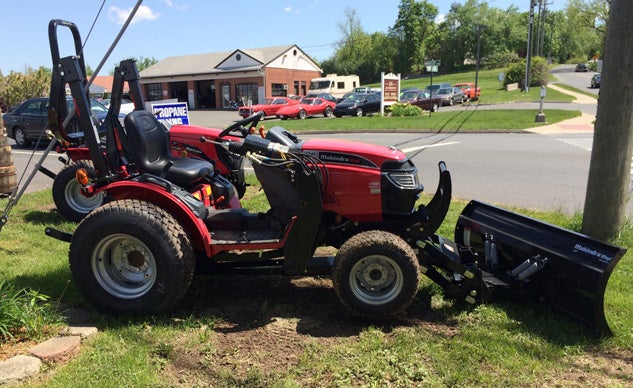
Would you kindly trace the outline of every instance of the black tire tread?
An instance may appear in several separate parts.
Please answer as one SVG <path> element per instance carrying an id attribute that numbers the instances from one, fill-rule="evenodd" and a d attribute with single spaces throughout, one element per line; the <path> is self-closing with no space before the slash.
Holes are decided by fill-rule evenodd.
<path id="1" fill-rule="evenodd" d="M 159 313 L 167 311 L 174 307 L 187 293 L 193 277 L 195 266 L 195 257 L 190 240 L 182 227 L 167 211 L 152 203 L 134 199 L 127 199 L 110 202 L 96 209 L 83 219 L 73 236 L 69 254 L 71 271 L 79 287 L 93 304 L 101 308 L 110 311 L 133 313 Z M 165 252 L 169 262 L 168 276 L 175 276 L 178 286 L 159 291 L 162 297 L 153 296 L 151 303 L 141 304 L 131 303 L 127 305 L 120 300 L 108 294 L 103 290 L 95 292 L 94 288 L 98 285 L 92 276 L 86 276 L 82 271 L 82 260 L 87 261 L 89 255 L 84 255 L 82 242 L 103 228 L 103 217 L 119 217 L 125 219 L 134 219 L 135 223 L 139 225 L 144 224 L 146 229 L 156 233 L 156 239 L 164 242 Z M 99 299 L 99 294 L 106 294 L 113 300 L 107 301 Z M 149 244 L 150 249 L 155 248 Z M 154 289 L 159 285 L 155 284 Z"/>
<path id="2" fill-rule="evenodd" d="M 371 230 L 354 235 L 341 246 L 336 255 L 332 272 L 333 285 L 339 299 L 346 307 L 355 313 L 367 316 L 380 316 L 394 314 L 408 307 L 414 300 L 418 291 L 420 280 L 419 262 L 413 249 L 401 238 L 391 233 L 378 230 Z M 405 280 L 405 287 L 395 301 L 391 301 L 388 305 L 368 306 L 358 303 L 354 303 L 355 299 L 346 294 L 349 272 L 354 263 L 354 257 L 362 257 L 376 253 L 387 254 L 402 266 L 409 267 L 403 269 Z"/>
<path id="3" fill-rule="evenodd" d="M 52 189 L 52 196 L 57 209 L 64 217 L 72 221 L 77 222 L 81 221 L 86 215 L 75 210 L 70 207 L 65 199 L 65 190 L 68 179 L 75 179 L 75 172 L 81 168 L 85 168 L 91 178 L 97 177 L 92 162 L 87 160 L 79 160 L 64 167 L 57 175 L 53 182 Z"/>

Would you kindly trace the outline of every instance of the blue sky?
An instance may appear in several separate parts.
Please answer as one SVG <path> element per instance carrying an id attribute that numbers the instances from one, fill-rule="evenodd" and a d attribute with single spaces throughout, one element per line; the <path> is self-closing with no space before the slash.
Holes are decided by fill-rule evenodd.
<path id="1" fill-rule="evenodd" d="M 138 12 L 134 23 L 130 25 L 99 74 L 107 75 L 121 59 L 132 57 L 140 57 L 161 59 L 171 56 L 296 44 L 316 60 L 328 59 L 334 51 L 336 41 L 342 36 L 337 26 L 344 19 L 344 10 L 348 7 L 355 9 L 366 32 L 386 32 L 396 19 L 400 0 L 221 0 L 145 0 Z M 84 41 L 104 0 L 22 0 L 18 1 L 3 1 L 0 13 L 4 35 L 0 60 L 0 71 L 6 75 L 10 70 L 22 71 L 27 67 L 51 66 L 47 27 L 50 19 L 63 19 L 76 23 Z M 106 0 L 85 48 L 85 62 L 95 70 L 118 33 L 124 20 L 135 4 L 136 0 Z M 73 53 L 71 38 L 66 34 L 67 29 L 60 29 L 60 43 L 63 56 Z M 464 1 L 431 0 L 439 9 L 441 15 L 449 11 L 451 3 Z M 509 0 L 488 0 L 489 6 L 505 9 L 514 2 Z M 563 8 L 567 0 L 549 0 L 554 10 Z M 526 11 L 529 7 L 529 0 L 520 0 L 519 11 Z"/>

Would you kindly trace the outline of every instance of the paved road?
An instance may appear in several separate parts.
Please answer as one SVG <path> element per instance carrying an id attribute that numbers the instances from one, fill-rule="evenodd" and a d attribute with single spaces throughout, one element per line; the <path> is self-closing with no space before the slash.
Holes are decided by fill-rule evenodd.
<path id="1" fill-rule="evenodd" d="M 575 72 L 575 65 L 562 65 L 555 68 L 551 71 L 552 75 L 556 78 L 557 83 L 568 85 L 593 94 L 597 96 L 600 90 L 599 88 L 594 89 L 590 88 L 590 81 L 595 72 L 591 71 L 585 72 Z"/>

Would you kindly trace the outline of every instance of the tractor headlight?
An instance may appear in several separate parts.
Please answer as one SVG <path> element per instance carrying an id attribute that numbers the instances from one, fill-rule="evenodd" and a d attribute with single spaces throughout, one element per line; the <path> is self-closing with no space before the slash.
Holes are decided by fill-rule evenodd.
<path id="1" fill-rule="evenodd" d="M 414 189 L 419 187 L 419 179 L 417 173 L 397 172 L 399 173 L 391 172 L 386 175 L 389 180 L 396 186 L 405 189 Z"/>

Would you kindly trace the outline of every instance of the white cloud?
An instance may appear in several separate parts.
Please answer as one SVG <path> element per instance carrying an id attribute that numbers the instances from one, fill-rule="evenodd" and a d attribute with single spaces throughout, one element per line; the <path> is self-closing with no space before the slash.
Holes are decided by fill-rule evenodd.
<path id="1" fill-rule="evenodd" d="M 117 24 L 123 25 L 131 13 L 132 8 L 128 9 L 122 9 L 112 6 L 108 11 L 108 15 L 110 19 Z M 153 20 L 158 18 L 160 14 L 151 10 L 149 7 L 141 5 L 138 9 L 132 21 L 132 23 L 140 22 L 146 20 Z"/>
<path id="2" fill-rule="evenodd" d="M 291 6 L 287 6 L 285 7 L 284 7 L 283 11 L 287 13 L 292 13 L 299 14 L 303 12 L 299 9 L 295 8 Z"/>
<path id="3" fill-rule="evenodd" d="M 165 5 L 169 8 L 176 8 L 176 9 L 181 11 L 185 11 L 188 9 L 187 5 L 182 5 L 175 3 L 171 0 L 164 0 Z"/>

